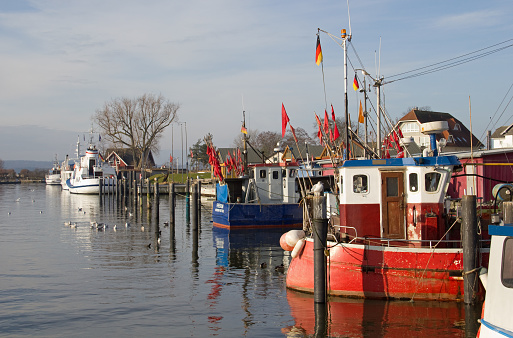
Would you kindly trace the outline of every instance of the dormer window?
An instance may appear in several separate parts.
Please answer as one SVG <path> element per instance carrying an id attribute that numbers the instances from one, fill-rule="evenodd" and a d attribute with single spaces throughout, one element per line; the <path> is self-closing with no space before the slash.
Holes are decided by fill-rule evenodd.
<path id="1" fill-rule="evenodd" d="M 450 143 L 454 143 L 455 141 L 453 135 L 449 135 L 448 138 L 447 142 L 448 144 Z"/>
<path id="2" fill-rule="evenodd" d="M 454 126 L 454 130 L 459 131 L 461 131 L 461 127 L 457 122 Z"/>
<path id="3" fill-rule="evenodd" d="M 409 123 L 405 123 L 401 126 L 401 130 L 403 134 L 408 133 L 418 133 L 420 129 L 418 123 L 414 122 L 407 122 Z"/>

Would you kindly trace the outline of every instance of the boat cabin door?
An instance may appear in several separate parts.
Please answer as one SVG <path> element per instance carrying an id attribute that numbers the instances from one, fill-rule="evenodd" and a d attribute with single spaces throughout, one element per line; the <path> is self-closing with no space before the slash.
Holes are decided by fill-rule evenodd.
<path id="1" fill-rule="evenodd" d="M 381 172 L 382 188 L 382 203 L 381 210 L 382 227 L 383 237 L 398 239 L 406 239 L 405 223 L 405 219 L 404 215 L 405 211 L 404 190 L 404 172 Z"/>

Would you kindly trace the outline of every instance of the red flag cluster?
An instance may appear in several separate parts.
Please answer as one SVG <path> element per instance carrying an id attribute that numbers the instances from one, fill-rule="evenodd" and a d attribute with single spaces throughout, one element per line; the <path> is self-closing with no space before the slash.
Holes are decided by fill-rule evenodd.
<path id="1" fill-rule="evenodd" d="M 397 158 L 401 158 L 404 157 L 404 149 L 400 144 L 399 139 L 404 137 L 400 129 L 399 128 L 397 133 L 395 130 L 389 134 L 383 141 L 382 150 L 383 148 L 382 157 L 385 158 L 390 158 L 390 155 L 389 150 L 395 148 L 397 151 Z"/>
<path id="2" fill-rule="evenodd" d="M 320 141 L 321 146 L 324 142 L 323 141 L 323 131 L 327 138 L 328 136 L 331 143 L 332 142 L 333 142 L 339 138 L 340 136 L 336 122 L 336 120 L 333 106 L 331 104 L 332 114 L 333 128 L 330 128 L 330 124 L 328 114 L 326 110 L 325 111 L 325 115 L 323 124 L 321 124 L 321 121 L 319 117 L 315 114 L 316 119 L 318 126 L 319 129 L 317 135 Z"/>
<path id="3" fill-rule="evenodd" d="M 209 164 L 213 167 L 214 175 L 214 176 L 219 178 L 220 182 L 221 181 L 225 180 L 222 174 L 221 168 L 217 153 L 215 149 L 212 145 L 207 145 L 207 154 L 209 157 Z"/>
<path id="4" fill-rule="evenodd" d="M 243 160 L 242 159 L 240 149 L 237 149 L 237 154 L 234 150 L 233 152 L 233 156 L 228 152 L 224 163 L 228 173 L 234 171 L 237 176 L 239 176 L 243 174 L 244 168 Z"/>

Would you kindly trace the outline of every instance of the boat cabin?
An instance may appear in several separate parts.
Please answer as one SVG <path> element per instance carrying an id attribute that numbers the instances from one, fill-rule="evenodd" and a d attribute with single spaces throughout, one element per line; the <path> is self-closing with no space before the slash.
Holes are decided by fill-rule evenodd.
<path id="1" fill-rule="evenodd" d="M 455 156 L 440 156 L 438 157 L 429 157 L 369 160 L 353 160 L 345 161 L 339 169 L 337 177 L 340 218 L 340 231 L 359 237 L 414 241 L 413 245 L 429 245 L 429 241 L 438 240 L 443 236 L 446 230 L 444 218 L 444 199 L 451 176 L 452 168 L 460 163 Z"/>
<path id="2" fill-rule="evenodd" d="M 290 203 L 298 203 L 301 195 L 297 179 L 299 166 L 286 162 L 276 164 L 259 164 L 248 166 L 249 177 L 237 178 L 226 178 L 225 182 L 228 190 L 227 195 L 227 202 L 234 203 L 256 203 L 267 204 Z"/>

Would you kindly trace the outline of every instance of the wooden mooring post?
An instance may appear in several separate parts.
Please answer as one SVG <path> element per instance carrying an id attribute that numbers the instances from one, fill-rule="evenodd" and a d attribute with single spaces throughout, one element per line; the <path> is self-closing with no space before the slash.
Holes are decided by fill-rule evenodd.
<path id="1" fill-rule="evenodd" d="M 328 222 L 326 214 L 327 210 L 326 203 L 326 198 L 321 190 L 320 192 L 314 192 L 312 216 L 313 222 L 314 252 L 314 303 L 326 303 L 326 266 L 327 262 L 325 253 L 325 249 L 327 244 L 327 232 Z"/>
<path id="2" fill-rule="evenodd" d="M 192 184 L 192 197 L 191 201 L 192 221 L 192 230 L 197 232 L 198 228 L 198 206 L 197 191 L 198 185 L 196 184 Z"/>
<path id="3" fill-rule="evenodd" d="M 461 233 L 463 252 L 463 269 L 464 291 L 464 304 L 472 304 L 476 301 L 478 288 L 479 286 L 477 277 L 479 272 L 478 265 L 478 258 L 479 254 L 478 250 L 477 219 L 477 210 L 476 195 L 465 195 L 462 199 L 462 218 Z"/>

